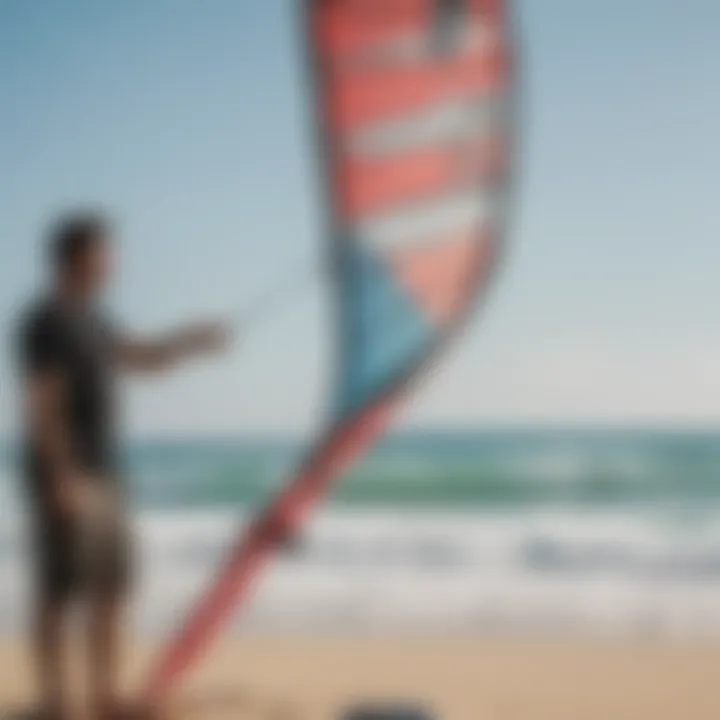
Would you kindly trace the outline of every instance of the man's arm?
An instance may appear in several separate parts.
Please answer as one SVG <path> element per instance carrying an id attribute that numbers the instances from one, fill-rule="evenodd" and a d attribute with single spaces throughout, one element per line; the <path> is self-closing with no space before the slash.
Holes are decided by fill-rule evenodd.
<path id="1" fill-rule="evenodd" d="M 65 354 L 63 333 L 52 315 L 44 313 L 30 318 L 20 329 L 19 340 L 19 358 L 24 377 L 23 398 L 28 433 L 41 462 L 49 494 L 48 500 L 59 514 L 73 514 L 78 507 L 81 479 L 69 433 L 68 419 L 66 415 L 66 379 L 64 371 Z"/>
<path id="2" fill-rule="evenodd" d="M 187 359 L 217 352 L 225 348 L 229 340 L 229 333 L 223 325 L 216 323 L 207 323 L 183 327 L 161 338 L 146 339 L 124 336 L 116 338 L 114 345 L 115 357 L 121 368 L 129 371 L 154 372 L 168 369 Z"/>
<path id="3" fill-rule="evenodd" d="M 66 431 L 66 420 L 63 416 L 62 409 L 66 386 L 59 371 L 44 371 L 35 373 L 28 378 L 26 402 L 30 432 L 40 451 L 46 464 L 61 473 L 72 468 L 72 454 Z"/>

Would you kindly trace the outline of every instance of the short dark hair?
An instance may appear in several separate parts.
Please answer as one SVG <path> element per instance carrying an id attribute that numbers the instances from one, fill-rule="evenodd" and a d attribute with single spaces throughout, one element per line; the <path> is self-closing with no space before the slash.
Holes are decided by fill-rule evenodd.
<path id="1" fill-rule="evenodd" d="M 102 214 L 90 212 L 68 214 L 55 221 L 49 236 L 49 259 L 55 271 L 63 271 L 71 267 L 91 249 L 106 241 L 110 233 L 111 224 Z"/>

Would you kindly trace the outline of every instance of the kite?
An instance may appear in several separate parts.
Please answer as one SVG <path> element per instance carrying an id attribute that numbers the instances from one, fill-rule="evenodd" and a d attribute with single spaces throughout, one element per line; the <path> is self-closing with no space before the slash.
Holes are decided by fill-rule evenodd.
<path id="1" fill-rule="evenodd" d="M 336 290 L 338 365 L 335 399 L 327 428 L 280 494 L 239 537 L 214 583 L 202 597 L 149 675 L 147 698 L 159 701 L 199 658 L 230 615 L 247 597 L 261 570 L 287 539 L 293 537 L 335 482 L 383 436 L 407 396 L 467 322 L 493 279 L 505 245 L 510 208 L 514 139 L 515 49 L 507 0 L 306 0 L 303 9 L 326 205 L 331 273 Z"/>

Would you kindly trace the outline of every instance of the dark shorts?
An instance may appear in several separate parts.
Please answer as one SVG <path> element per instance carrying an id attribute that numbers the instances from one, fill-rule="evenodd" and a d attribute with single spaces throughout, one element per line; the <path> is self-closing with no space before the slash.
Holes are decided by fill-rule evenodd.
<path id="1" fill-rule="evenodd" d="M 33 521 L 32 546 L 35 563 L 37 589 L 45 599 L 63 601 L 81 594 L 100 594 L 112 597 L 125 594 L 129 589 L 131 578 L 131 540 L 125 508 L 117 506 L 111 513 L 87 522 L 77 522 L 55 517 L 43 507 L 36 508 Z"/>

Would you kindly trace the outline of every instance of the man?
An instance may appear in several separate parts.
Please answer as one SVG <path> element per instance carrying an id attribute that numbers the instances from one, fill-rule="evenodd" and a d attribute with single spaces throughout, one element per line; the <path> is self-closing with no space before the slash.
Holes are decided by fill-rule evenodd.
<path id="1" fill-rule="evenodd" d="M 122 471 L 118 458 L 113 385 L 117 369 L 160 371 L 188 358 L 221 350 L 226 344 L 226 334 L 218 324 L 203 324 L 178 330 L 159 340 L 139 341 L 119 332 L 102 312 L 100 299 L 112 273 L 111 229 L 101 216 L 77 214 L 58 222 L 49 239 L 50 289 L 23 317 L 18 342 L 24 381 L 26 420 L 24 471 L 32 513 L 31 529 L 36 561 L 37 601 L 35 636 L 43 716 L 59 720 L 69 715 L 62 638 L 71 602 L 80 598 L 87 601 L 89 680 L 94 718 L 116 718 L 120 713 L 116 692 L 119 631 L 130 578 L 130 563 Z"/>

